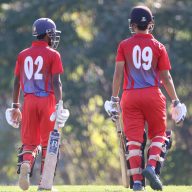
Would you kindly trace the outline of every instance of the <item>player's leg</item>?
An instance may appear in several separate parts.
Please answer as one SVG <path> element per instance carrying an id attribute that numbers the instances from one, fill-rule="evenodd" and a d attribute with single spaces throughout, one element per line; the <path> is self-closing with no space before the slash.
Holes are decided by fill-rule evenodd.
<path id="1" fill-rule="evenodd" d="M 19 151 L 18 158 L 18 164 L 19 184 L 20 188 L 24 190 L 27 190 L 30 184 L 29 179 L 30 175 L 31 177 L 36 157 L 38 155 L 39 151 L 38 146 L 40 141 L 39 137 L 38 126 L 38 118 L 37 116 L 35 99 L 31 97 L 33 96 L 31 95 L 25 97 L 24 102 L 22 114 L 23 118 L 22 117 L 21 136 L 22 144 L 23 144 Z"/>
<path id="2" fill-rule="evenodd" d="M 161 152 L 160 157 L 161 157 L 161 161 L 158 161 L 156 165 L 155 171 L 157 175 L 160 175 L 161 171 L 162 167 L 163 169 L 164 162 L 166 158 L 166 156 L 168 152 L 172 145 L 172 132 L 170 131 L 166 131 L 166 135 L 165 146 L 166 150 Z"/>
<path id="3" fill-rule="evenodd" d="M 129 167 L 128 173 L 133 183 L 131 186 L 133 189 L 133 191 L 140 191 L 144 190 L 143 187 L 144 181 L 143 183 L 142 169 L 143 161 L 142 144 L 144 141 L 143 134 L 144 136 L 144 117 L 141 110 L 139 109 L 138 105 L 139 95 L 135 92 L 136 91 L 132 92 L 127 91 L 123 93 L 121 104 L 124 129 L 125 134 L 128 141 L 127 145 L 128 147 L 128 154 L 127 159 Z"/>
<path id="4" fill-rule="evenodd" d="M 164 160 L 161 156 L 161 154 L 166 152 L 166 140 L 167 140 L 165 132 L 166 128 L 166 103 L 165 98 L 159 90 L 160 89 L 149 89 L 151 90 L 147 90 L 149 94 L 145 94 L 148 99 L 146 97 L 147 102 L 143 103 L 143 107 L 145 116 L 148 123 L 148 136 L 151 141 L 151 143 L 148 150 L 148 157 L 147 166 L 145 170 L 143 171 L 143 175 L 149 180 L 150 184 L 151 187 L 156 190 L 162 190 L 162 184 L 159 177 L 156 173 L 155 170 L 158 163 Z"/>
<path id="5" fill-rule="evenodd" d="M 23 190 L 27 190 L 28 189 L 30 184 L 29 177 L 32 177 L 33 171 L 34 166 L 36 158 L 38 155 L 40 151 L 40 150 L 39 146 L 31 145 L 24 144 L 20 149 L 18 155 L 18 169 L 17 173 L 19 174 L 19 185 Z"/>

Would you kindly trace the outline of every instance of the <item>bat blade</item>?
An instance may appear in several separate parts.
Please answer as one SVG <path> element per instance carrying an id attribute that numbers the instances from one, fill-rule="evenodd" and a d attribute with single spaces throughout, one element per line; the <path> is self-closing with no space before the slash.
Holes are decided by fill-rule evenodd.
<path id="1" fill-rule="evenodd" d="M 61 136 L 58 130 L 59 128 L 57 122 L 55 122 L 54 130 L 50 133 L 47 150 L 42 176 L 42 177 L 39 188 L 42 189 L 46 189 L 51 190 L 53 185 L 53 181 L 54 179 L 57 162 L 58 158 L 59 148 Z M 64 101 L 60 100 L 58 105 L 58 109 L 56 110 L 60 111 L 62 108 L 63 110 L 63 102 Z"/>
<path id="2" fill-rule="evenodd" d="M 129 189 L 130 179 L 127 173 L 128 167 L 127 168 L 126 152 L 126 147 L 125 138 L 122 128 L 121 122 L 121 118 L 119 118 L 116 122 L 117 136 L 118 134 L 119 144 L 119 148 L 120 162 L 122 178 L 122 182 L 124 187 Z"/>
<path id="3" fill-rule="evenodd" d="M 123 185 L 125 188 L 129 188 L 129 176 L 127 174 L 127 164 L 125 156 L 125 152 L 122 145 L 121 140 L 119 146 L 120 161 L 121 167 L 122 181 Z"/>
<path id="4" fill-rule="evenodd" d="M 50 133 L 50 135 L 47 150 L 44 166 L 42 177 L 40 184 L 40 188 L 42 189 L 46 189 L 50 190 L 52 188 L 53 184 L 53 183 L 55 172 L 58 156 L 60 140 L 60 133 L 56 130 L 55 130 Z"/>

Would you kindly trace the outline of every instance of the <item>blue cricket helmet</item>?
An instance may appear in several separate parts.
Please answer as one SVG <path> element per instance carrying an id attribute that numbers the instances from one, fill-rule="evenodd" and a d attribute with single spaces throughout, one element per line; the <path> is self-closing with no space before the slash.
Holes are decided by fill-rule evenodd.
<path id="1" fill-rule="evenodd" d="M 51 43 L 51 47 L 55 49 L 56 49 L 59 43 L 60 39 L 60 35 L 61 31 L 58 31 L 56 28 L 56 24 L 49 18 L 40 18 L 36 20 L 33 24 L 32 31 L 32 35 L 34 36 L 38 36 L 46 34 L 50 37 Z"/>

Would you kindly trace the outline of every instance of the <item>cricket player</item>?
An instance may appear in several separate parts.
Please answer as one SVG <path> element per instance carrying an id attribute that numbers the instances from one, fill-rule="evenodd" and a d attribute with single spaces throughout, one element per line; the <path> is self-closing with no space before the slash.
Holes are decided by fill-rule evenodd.
<path id="1" fill-rule="evenodd" d="M 152 189 L 157 190 L 162 190 L 162 184 L 155 170 L 157 162 L 162 160 L 161 153 L 166 151 L 165 145 L 166 137 L 166 99 L 159 88 L 162 82 L 168 94 L 172 101 L 172 118 L 177 124 L 184 120 L 186 113 L 186 108 L 184 104 L 181 104 L 176 92 L 170 73 L 171 66 L 165 46 L 153 37 L 152 32 L 154 25 L 154 18 L 149 8 L 142 6 L 137 6 L 132 9 L 130 16 L 129 27 L 132 33 L 134 33 L 133 36 L 120 42 L 117 52 L 115 70 L 113 80 L 111 101 L 109 103 L 110 106 L 107 106 L 108 112 L 114 122 L 118 117 L 118 111 L 113 107 L 115 103 L 119 102 L 120 100 L 118 96 L 123 75 L 124 77 L 123 91 L 121 101 L 121 105 L 123 122 L 125 135 L 128 140 L 128 150 L 129 152 L 128 159 L 130 167 L 129 173 L 133 178 L 133 191 L 144 191 L 142 184 L 143 177 L 148 179 Z M 143 142 L 144 128 L 146 122 L 148 125 L 148 138 L 150 139 L 151 143 L 148 150 L 148 158 L 146 168 L 142 170 L 141 165 L 142 159 L 141 146 Z"/>
<path id="2" fill-rule="evenodd" d="M 18 127 L 21 120 L 21 136 L 22 146 L 18 155 L 19 160 L 18 161 L 19 185 L 21 189 L 26 190 L 30 187 L 29 178 L 32 174 L 33 168 L 38 151 L 38 146 L 42 145 L 42 156 L 41 171 L 42 173 L 47 145 L 50 132 L 54 129 L 55 119 L 60 127 L 63 127 L 68 117 L 63 110 L 56 112 L 57 104 L 62 98 L 62 84 L 60 80 L 60 76 L 63 72 L 63 68 L 61 58 L 59 52 L 55 50 L 58 46 L 61 32 L 57 30 L 54 22 L 48 18 L 40 18 L 35 21 L 32 28 L 32 35 L 36 37 L 36 40 L 32 42 L 32 45 L 28 48 L 20 52 L 17 59 L 14 73 L 15 77 L 14 82 L 12 108 L 8 109 L 6 113 L 11 118 L 8 118 L 8 123 L 14 127 Z M 22 89 L 24 96 L 24 102 L 22 108 L 22 113 L 20 110 L 21 105 L 19 101 L 20 89 Z"/>

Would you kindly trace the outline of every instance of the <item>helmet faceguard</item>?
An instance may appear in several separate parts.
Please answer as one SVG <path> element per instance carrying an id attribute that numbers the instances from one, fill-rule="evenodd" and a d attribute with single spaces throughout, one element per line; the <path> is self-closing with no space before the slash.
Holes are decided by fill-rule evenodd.
<path id="1" fill-rule="evenodd" d="M 38 19 L 34 22 L 32 30 L 32 35 L 35 36 L 39 36 L 45 34 L 47 34 L 50 39 L 50 47 L 54 48 L 55 49 L 57 48 L 60 41 L 60 35 L 61 31 L 59 31 L 56 29 L 56 25 L 55 24 L 51 19 L 47 18 L 41 18 L 39 19 Z"/>
<path id="2" fill-rule="evenodd" d="M 154 27 L 154 17 L 151 12 L 149 8 L 144 6 L 138 6 L 133 8 L 130 15 L 130 19 L 128 19 L 129 27 L 129 31 L 130 29 L 131 33 L 135 33 L 134 29 L 133 28 L 134 23 L 137 26 L 142 27 L 140 28 L 145 27 L 143 28 L 147 27 L 149 31 L 150 34 L 153 31 Z"/>
<path id="3" fill-rule="evenodd" d="M 48 30 L 47 30 L 46 34 L 48 35 L 51 41 L 50 44 L 52 45 L 50 45 L 53 49 L 57 49 L 58 46 L 60 41 L 60 37 L 61 31 L 56 31 L 52 29 Z"/>
<path id="4" fill-rule="evenodd" d="M 133 25 L 132 27 L 133 24 L 131 23 L 131 19 L 128 19 L 129 29 L 132 34 L 136 33 L 135 32 L 133 29 Z"/>

